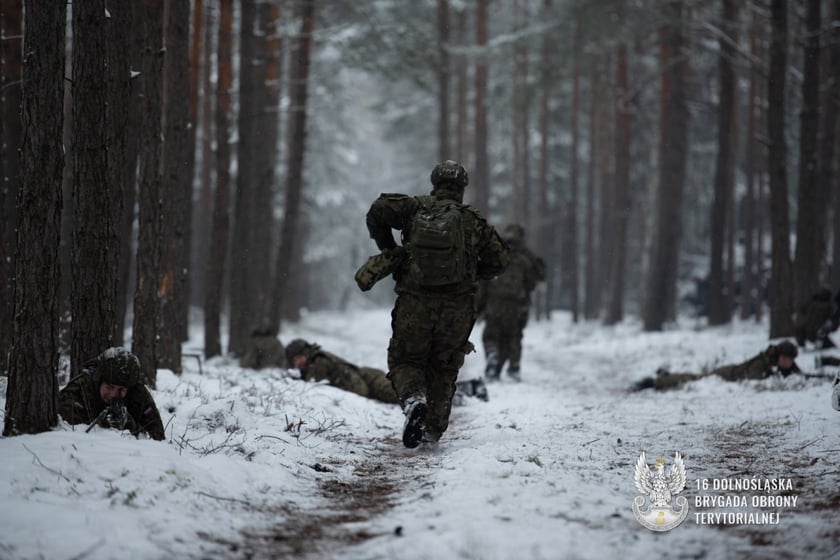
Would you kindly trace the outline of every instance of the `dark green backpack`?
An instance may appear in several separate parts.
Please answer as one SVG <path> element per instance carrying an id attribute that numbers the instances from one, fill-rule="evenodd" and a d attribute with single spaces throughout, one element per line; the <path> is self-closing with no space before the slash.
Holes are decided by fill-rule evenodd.
<path id="1" fill-rule="evenodd" d="M 404 244 L 409 256 L 408 277 L 419 286 L 434 287 L 450 285 L 460 283 L 467 277 L 468 271 L 462 204 L 452 200 L 440 200 L 429 196 L 419 197 L 420 205 L 412 220 L 410 230 Z"/>

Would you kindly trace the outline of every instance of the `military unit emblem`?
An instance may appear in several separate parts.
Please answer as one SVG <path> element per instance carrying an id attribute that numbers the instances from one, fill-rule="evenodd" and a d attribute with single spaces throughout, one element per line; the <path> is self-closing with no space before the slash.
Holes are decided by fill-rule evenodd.
<path id="1" fill-rule="evenodd" d="M 682 458 L 679 453 L 675 453 L 673 464 L 666 475 L 665 469 L 666 461 L 661 455 L 656 461 L 652 472 L 647 463 L 645 452 L 642 452 L 635 466 L 634 482 L 637 490 L 646 496 L 638 496 L 634 498 L 632 509 L 638 522 L 648 529 L 659 532 L 668 531 L 680 525 L 686 518 L 688 514 L 688 500 L 684 497 L 676 495 L 684 489 L 686 481 L 685 467 Z M 675 500 L 678 509 L 672 509 L 671 500 L 676 496 Z M 649 502 L 647 509 L 642 509 L 646 501 Z"/>

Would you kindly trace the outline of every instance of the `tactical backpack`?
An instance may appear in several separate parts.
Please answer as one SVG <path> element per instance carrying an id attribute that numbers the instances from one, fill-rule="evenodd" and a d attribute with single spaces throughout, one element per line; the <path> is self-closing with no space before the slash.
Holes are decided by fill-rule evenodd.
<path id="1" fill-rule="evenodd" d="M 511 254 L 508 268 L 501 274 L 491 280 L 488 286 L 488 290 L 490 298 L 496 298 L 522 300 L 526 299 L 528 294 L 527 281 L 525 277 L 526 268 L 529 264 L 523 255 L 519 254 Z"/>
<path id="2" fill-rule="evenodd" d="M 418 197 L 420 206 L 414 216 L 407 236 L 403 241 L 409 256 L 407 273 L 410 280 L 420 286 L 427 287 L 436 287 L 456 284 L 466 280 L 468 273 L 467 254 L 464 230 L 462 204 L 452 200 L 439 199 L 429 196 Z"/>

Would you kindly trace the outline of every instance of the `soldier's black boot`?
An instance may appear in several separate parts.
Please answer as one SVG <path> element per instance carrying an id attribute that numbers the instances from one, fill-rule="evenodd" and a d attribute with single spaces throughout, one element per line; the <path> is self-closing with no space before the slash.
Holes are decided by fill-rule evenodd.
<path id="1" fill-rule="evenodd" d="M 498 354 L 495 350 L 488 351 L 486 356 L 487 362 L 485 370 L 485 376 L 488 381 L 495 381 L 499 379 L 501 367 L 499 363 Z"/>
<path id="2" fill-rule="evenodd" d="M 510 365 L 508 368 L 508 374 L 513 380 L 517 382 L 521 382 L 521 378 L 520 367 L 517 365 Z"/>
<path id="3" fill-rule="evenodd" d="M 421 396 L 406 398 L 404 411 L 406 418 L 404 426 L 402 439 L 406 448 L 415 448 L 420 444 L 423 438 L 424 426 L 428 409 L 425 398 Z"/>

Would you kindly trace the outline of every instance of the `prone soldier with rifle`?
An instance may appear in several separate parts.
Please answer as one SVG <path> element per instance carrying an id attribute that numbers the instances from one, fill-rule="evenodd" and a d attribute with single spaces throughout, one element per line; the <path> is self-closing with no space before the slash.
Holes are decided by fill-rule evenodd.
<path id="1" fill-rule="evenodd" d="M 165 433 L 161 418 L 151 394 L 141 381 L 140 365 L 137 357 L 123 348 L 109 348 L 84 366 L 82 373 L 73 378 L 59 393 L 58 412 L 68 424 L 88 424 L 86 432 L 90 432 L 96 425 L 110 429 L 127 430 L 138 438 L 141 432 L 156 440 L 165 440 Z"/>

